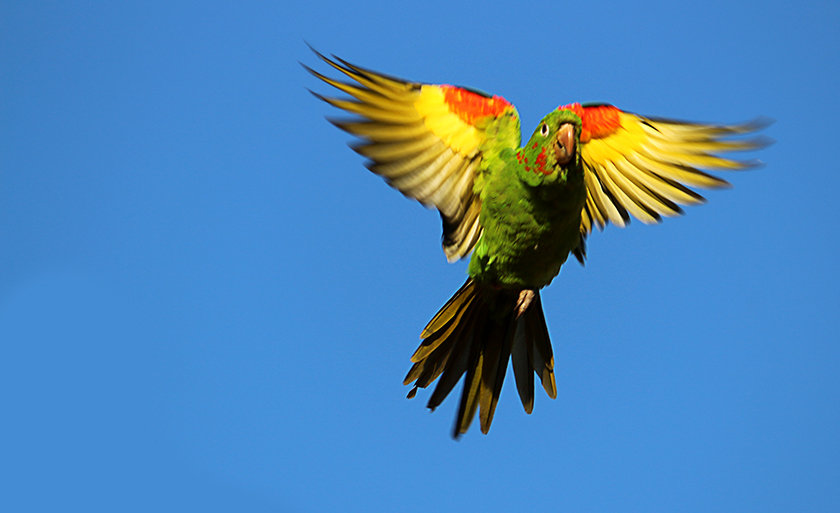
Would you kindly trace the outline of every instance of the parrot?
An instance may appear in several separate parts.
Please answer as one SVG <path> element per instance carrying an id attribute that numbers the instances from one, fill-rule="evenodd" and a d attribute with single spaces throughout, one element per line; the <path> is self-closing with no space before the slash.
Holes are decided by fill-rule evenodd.
<path id="1" fill-rule="evenodd" d="M 438 380 L 426 406 L 433 412 L 465 375 L 452 435 L 456 440 L 468 430 L 478 410 L 482 434 L 489 430 L 510 362 L 517 391 L 526 414 L 533 413 L 536 375 L 549 398 L 557 398 L 553 352 L 539 291 L 551 283 L 571 254 L 584 265 L 588 235 L 596 228 L 603 230 L 608 223 L 624 228 L 633 217 L 648 225 L 683 213 L 681 206 L 701 204 L 706 199 L 689 187 L 711 189 L 730 186 L 727 181 L 703 171 L 740 170 L 760 165 L 760 161 L 740 161 L 718 156 L 725 152 L 755 150 L 768 144 L 768 139 L 752 135 L 770 122 L 762 119 L 736 125 L 708 125 L 637 115 L 604 103 L 562 105 L 545 116 L 523 146 L 518 111 L 504 98 L 467 87 L 412 82 L 359 67 L 337 57 L 312 51 L 344 80 L 334 79 L 301 63 L 307 71 L 344 95 L 335 98 L 310 91 L 314 96 L 353 117 L 327 120 L 360 140 L 351 147 L 367 160 L 366 167 L 407 197 L 439 212 L 442 223 L 442 249 L 449 263 L 469 257 L 466 281 L 424 327 L 403 385 L 413 384 L 407 398 Z"/>

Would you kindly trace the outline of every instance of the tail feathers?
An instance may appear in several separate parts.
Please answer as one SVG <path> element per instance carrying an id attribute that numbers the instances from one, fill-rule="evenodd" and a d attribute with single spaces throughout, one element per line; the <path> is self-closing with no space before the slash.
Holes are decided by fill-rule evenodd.
<path id="1" fill-rule="evenodd" d="M 519 291 L 499 290 L 478 284 L 469 279 L 433 318 L 422 332 L 423 341 L 410 360 L 414 363 L 403 384 L 416 384 L 407 397 L 414 397 L 418 388 L 424 388 L 441 377 L 426 406 L 433 410 L 438 407 L 466 372 L 466 375 L 453 434 L 456 439 L 468 429 L 478 409 L 482 432 L 486 434 L 490 428 L 509 362 L 512 358 L 517 389 L 526 412 L 532 413 L 534 400 L 534 371 L 538 374 L 544 388 L 551 398 L 556 398 L 556 386 L 553 371 L 553 354 L 538 291 L 524 311 L 517 306 Z"/>
<path id="2" fill-rule="evenodd" d="M 529 414 L 533 411 L 534 395 L 534 372 L 539 376 L 543 387 L 550 398 L 555 399 L 557 394 L 554 372 L 554 362 L 552 348 L 544 316 L 539 292 L 530 307 L 518 321 L 512 351 L 512 361 L 518 392 L 525 411 Z"/>

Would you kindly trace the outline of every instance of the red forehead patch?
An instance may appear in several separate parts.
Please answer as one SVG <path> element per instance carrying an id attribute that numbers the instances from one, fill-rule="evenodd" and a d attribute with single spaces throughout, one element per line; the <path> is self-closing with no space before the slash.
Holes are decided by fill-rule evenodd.
<path id="1" fill-rule="evenodd" d="M 619 116 L 620 110 L 610 105 L 606 105 L 587 107 L 583 107 L 578 103 L 558 107 L 558 110 L 570 110 L 580 117 L 582 121 L 582 126 L 580 140 L 581 143 L 585 143 L 594 138 L 601 138 L 609 135 L 615 132 L 620 126 L 620 120 Z"/>
<path id="2" fill-rule="evenodd" d="M 488 116 L 497 117 L 511 105 L 508 101 L 499 96 L 486 97 L 461 88 L 449 85 L 438 86 L 443 90 L 445 102 L 451 111 L 458 115 L 460 119 L 469 124 L 473 125 L 476 120 Z"/>

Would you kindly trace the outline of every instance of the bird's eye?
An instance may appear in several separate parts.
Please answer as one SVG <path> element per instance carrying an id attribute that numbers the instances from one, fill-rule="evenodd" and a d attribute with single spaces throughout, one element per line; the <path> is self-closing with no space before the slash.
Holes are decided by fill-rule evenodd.
<path id="1" fill-rule="evenodd" d="M 546 137 L 548 136 L 549 132 L 549 126 L 545 123 L 544 123 L 541 128 L 540 131 L 541 136 Z"/>

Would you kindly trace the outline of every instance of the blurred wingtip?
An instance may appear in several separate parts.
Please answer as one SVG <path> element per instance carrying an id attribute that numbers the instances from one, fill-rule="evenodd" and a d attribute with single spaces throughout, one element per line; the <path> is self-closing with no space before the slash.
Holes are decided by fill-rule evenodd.
<path id="1" fill-rule="evenodd" d="M 317 55 L 322 55 L 305 39 L 303 39 L 304 44 L 314 53 Z"/>
<path id="2" fill-rule="evenodd" d="M 769 117 L 763 116 L 758 116 L 758 117 L 741 125 L 739 125 L 749 132 L 753 132 L 762 130 L 775 123 L 775 119 Z"/>
<path id="3" fill-rule="evenodd" d="M 743 163 L 745 168 L 748 169 L 755 169 L 760 168 L 766 166 L 765 162 L 759 159 L 752 159 L 747 161 L 741 162 Z"/>
<path id="4" fill-rule="evenodd" d="M 775 144 L 776 140 L 771 137 L 762 134 L 754 138 L 749 141 L 752 146 L 753 147 L 749 149 L 759 149 L 767 147 Z"/>

